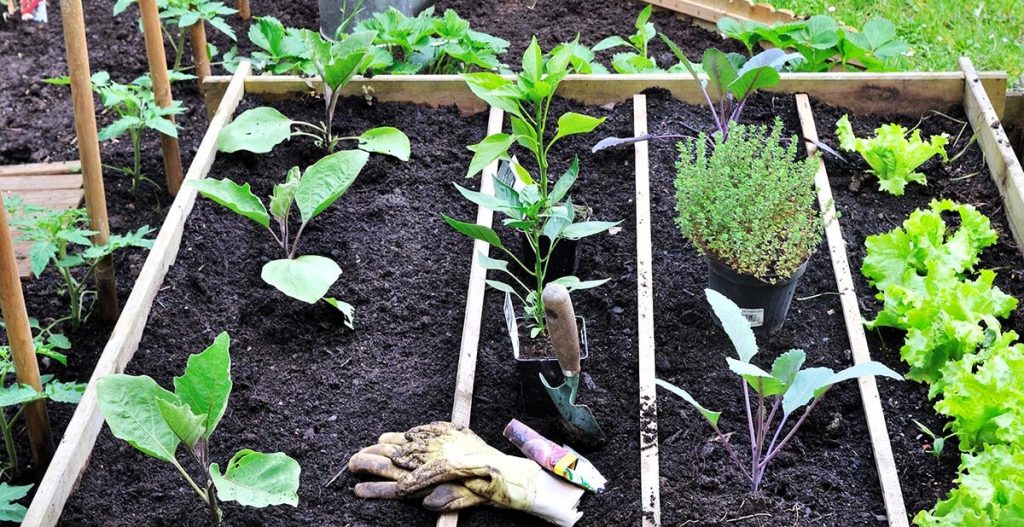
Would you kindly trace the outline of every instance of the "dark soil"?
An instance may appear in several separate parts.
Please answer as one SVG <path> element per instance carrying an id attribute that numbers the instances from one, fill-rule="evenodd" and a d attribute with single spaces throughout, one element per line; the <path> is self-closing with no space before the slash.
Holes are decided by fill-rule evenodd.
<path id="1" fill-rule="evenodd" d="M 660 438 L 662 522 L 666 525 L 728 525 L 773 526 L 783 525 L 864 526 L 884 524 L 884 508 L 857 384 L 848 381 L 831 389 L 788 446 L 771 464 L 760 492 L 750 493 L 749 483 L 731 462 L 708 425 L 687 403 L 659 389 L 658 431 Z M 678 155 L 674 143 L 660 142 L 651 144 L 651 184 L 654 255 L 655 326 L 658 376 L 691 392 L 706 407 L 724 412 L 720 423 L 725 432 L 734 432 L 733 442 L 741 453 L 748 444 L 742 391 L 735 375 L 729 371 L 724 358 L 736 355 L 724 332 L 713 324 L 703 290 L 707 285 L 707 270 L 702 256 L 680 234 L 673 220 L 675 214 L 674 165 Z M 755 362 L 767 368 L 778 354 L 794 347 L 807 351 L 807 366 L 823 366 L 838 370 L 853 364 L 827 247 L 823 241 L 798 285 L 786 325 L 771 338 L 759 337 L 762 354 Z M 710 124 L 706 108 L 682 104 L 659 91 L 648 95 L 649 128 L 652 133 L 680 133 L 682 122 L 703 130 Z M 764 123 L 780 116 L 788 134 L 798 134 L 799 126 L 792 96 L 760 95 L 747 106 L 744 121 Z"/>
<path id="2" fill-rule="evenodd" d="M 851 191 L 851 182 L 862 177 L 869 167 L 856 153 L 848 155 L 848 165 L 828 158 L 827 167 L 836 204 L 842 215 L 841 223 L 864 317 L 872 319 L 882 306 L 874 297 L 876 291 L 858 271 L 865 256 L 865 240 L 868 235 L 887 232 L 900 225 L 915 209 L 926 208 L 931 200 L 948 198 L 961 203 L 970 203 L 991 219 L 993 228 L 999 232 L 999 241 L 982 253 L 979 267 L 997 270 L 996 285 L 1012 296 L 1024 299 L 1024 266 L 1008 225 L 1001 196 L 990 176 L 978 143 L 968 144 L 972 134 L 970 128 L 963 129 L 966 118 L 961 107 L 943 110 L 944 115 L 929 114 L 918 117 L 849 115 L 857 136 L 870 136 L 879 125 L 894 122 L 909 128 L 919 124 L 924 138 L 944 132 L 951 136 L 947 151 L 951 157 L 967 149 L 955 162 L 943 163 L 935 157 L 920 169 L 927 175 L 928 186 L 909 184 L 903 197 L 896 197 L 878 190 L 877 180 L 869 177 L 857 191 Z M 911 381 L 901 382 L 879 379 L 880 391 L 909 515 L 931 507 L 951 489 L 959 461 L 956 438 L 947 441 L 944 454 L 937 460 L 927 449 L 932 441 L 920 432 L 912 420 L 916 419 L 935 431 L 942 430 L 946 420 L 937 414 L 927 396 L 927 385 Z M 904 339 L 904 332 L 883 328 L 867 334 L 873 358 L 900 372 L 907 371 L 898 354 Z M 838 143 L 834 135 L 836 121 L 846 112 L 817 103 L 813 105 L 820 139 L 835 147 Z M 1024 330 L 1024 310 L 1018 309 L 1003 324 L 1004 329 Z"/>

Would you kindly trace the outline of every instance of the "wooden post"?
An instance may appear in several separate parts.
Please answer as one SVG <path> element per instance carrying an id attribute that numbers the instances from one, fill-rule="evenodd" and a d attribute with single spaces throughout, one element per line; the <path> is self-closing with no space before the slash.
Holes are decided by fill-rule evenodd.
<path id="1" fill-rule="evenodd" d="M 17 382 L 31 387 L 37 391 L 42 389 L 36 355 L 16 262 L 6 209 L 1 195 L 0 198 L 0 303 L 15 366 Z M 53 456 L 54 448 L 44 400 L 38 400 L 25 405 L 24 413 L 33 459 L 39 466 L 46 466 Z"/>
<path id="2" fill-rule="evenodd" d="M 211 69 L 204 21 L 201 20 L 190 27 L 190 41 L 196 72 L 199 91 L 201 95 L 205 94 L 203 81 L 211 75 Z"/>
<path id="3" fill-rule="evenodd" d="M 244 20 L 250 20 L 251 14 L 248 0 L 237 0 L 236 6 L 239 13 L 240 18 Z"/>
<path id="4" fill-rule="evenodd" d="M 17 11 L 16 0 L 7 0 L 7 12 L 10 17 L 16 16 Z"/>
<path id="5" fill-rule="evenodd" d="M 167 68 L 167 60 L 164 49 L 163 38 L 156 0 L 139 0 L 147 56 L 155 100 L 160 107 L 169 107 L 172 102 L 172 97 Z M 161 145 L 168 188 L 171 195 L 176 195 L 182 183 L 182 168 L 178 142 L 177 138 L 161 134 Z M 166 116 L 169 121 L 174 122 L 173 116 Z"/>
<path id="6" fill-rule="evenodd" d="M 74 110 L 76 133 L 81 165 L 86 206 L 90 220 L 90 229 L 97 232 L 91 239 L 95 245 L 106 244 L 109 236 L 109 227 L 93 97 L 84 20 L 81 0 L 61 0 L 61 11 Z M 110 323 L 116 320 L 119 313 L 116 282 L 111 256 L 106 256 L 96 267 L 97 294 L 102 318 Z"/>

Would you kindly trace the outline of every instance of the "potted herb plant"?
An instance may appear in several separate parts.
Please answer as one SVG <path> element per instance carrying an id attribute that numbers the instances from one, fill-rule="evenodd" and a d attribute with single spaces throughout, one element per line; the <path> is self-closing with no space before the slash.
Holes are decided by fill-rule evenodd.
<path id="1" fill-rule="evenodd" d="M 493 229 L 444 216 L 445 221 L 459 232 L 492 245 L 516 263 L 515 268 L 510 268 L 510 261 L 479 255 L 480 263 L 488 269 L 504 273 L 508 281 L 488 280 L 487 285 L 506 293 L 505 312 L 515 357 L 524 363 L 531 354 L 558 369 L 547 338 L 542 297 L 545 284 L 559 283 L 571 291 L 595 287 L 608 280 L 583 281 L 572 275 L 549 279 L 553 255 L 564 240 L 576 240 L 604 232 L 619 223 L 603 221 L 577 221 L 576 210 L 569 193 L 579 174 L 579 160 L 574 159 L 568 170 L 556 180 L 550 177 L 548 155 L 552 146 L 565 137 L 592 132 L 604 119 L 568 111 L 558 117 L 555 132 L 544 134 L 549 121 L 550 103 L 559 84 L 567 75 L 576 44 L 563 46 L 546 57 L 534 38 L 523 57 L 522 70 L 514 80 L 489 72 L 464 74 L 463 77 L 476 96 L 509 114 L 512 132 L 492 134 L 470 148 L 474 153 L 467 176 L 471 177 L 497 159 L 509 161 L 505 177 L 494 177 L 495 195 L 488 195 L 455 185 L 462 195 L 471 201 L 506 216 L 503 224 L 519 231 L 529 241 L 527 254 L 518 255 L 505 245 Z M 508 155 L 513 144 L 519 144 L 533 156 L 536 168 L 533 174 Z M 540 384 L 532 365 L 522 379 L 529 384 Z M 512 296 L 523 304 L 523 317 L 516 317 Z M 518 337 L 520 324 L 531 340 L 520 346 Z M 542 244 L 545 237 L 549 240 L 547 250 Z"/>
<path id="2" fill-rule="evenodd" d="M 710 137 L 702 132 L 696 139 L 682 140 L 675 182 L 678 214 L 676 222 L 682 233 L 705 256 L 709 271 L 709 287 L 736 302 L 753 327 L 769 334 L 782 328 L 797 282 L 805 270 L 807 261 L 820 243 L 823 232 L 823 222 L 815 206 L 814 176 L 818 165 L 815 158 L 797 159 L 796 137 L 783 146 L 780 122 L 777 118 L 773 126 L 731 124 L 728 136 L 719 130 Z"/>

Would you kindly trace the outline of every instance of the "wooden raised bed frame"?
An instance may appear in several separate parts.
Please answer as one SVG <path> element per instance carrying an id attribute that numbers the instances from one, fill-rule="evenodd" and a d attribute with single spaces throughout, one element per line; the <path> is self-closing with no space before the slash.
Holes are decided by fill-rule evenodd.
<path id="1" fill-rule="evenodd" d="M 961 60 L 961 72 L 864 74 L 785 74 L 775 93 L 803 93 L 859 113 L 892 113 L 915 114 L 963 103 L 994 178 L 1003 195 L 1010 223 L 1019 244 L 1024 228 L 1024 176 L 999 121 L 1006 98 L 1006 75 L 1001 73 L 976 73 L 968 60 Z M 183 228 L 196 199 L 194 187 L 185 184 L 174 201 L 121 316 L 107 344 L 24 521 L 24 526 L 47 526 L 56 524 L 66 501 L 84 471 L 103 422 L 95 398 L 95 379 L 123 370 L 138 347 L 154 298 L 179 249 Z M 216 156 L 216 135 L 230 119 L 245 94 L 276 98 L 292 98 L 316 92 L 320 82 L 296 77 L 253 77 L 246 61 L 232 77 L 216 76 L 206 79 L 206 99 L 213 119 L 185 179 L 205 178 Z M 649 170 L 646 143 L 635 145 L 636 163 L 637 245 L 640 407 L 655 412 L 653 318 Z M 634 128 L 638 134 L 646 130 L 646 98 L 638 94 L 648 88 L 667 88 L 675 98 L 690 104 L 703 104 L 697 85 L 686 75 L 569 76 L 560 87 L 560 95 L 589 105 L 600 105 L 634 99 Z M 345 95 L 369 95 L 381 101 L 407 102 L 434 106 L 457 105 L 465 114 L 488 110 L 457 76 L 378 76 L 371 79 L 356 78 L 346 89 Z M 474 245 L 452 420 L 469 424 L 486 271 L 479 264 L 476 252 L 488 249 L 479 242 Z M 861 378 L 860 387 L 890 526 L 907 526 L 907 517 L 874 378 Z M 839 224 L 832 222 L 827 236 L 855 363 L 869 359 Z M 660 526 L 657 442 L 641 432 L 640 458 L 643 526 Z M 822 166 L 818 174 L 819 200 L 826 215 L 832 215 L 827 177 Z M 815 136 L 805 96 L 796 98 L 805 135 Z M 503 117 L 499 110 L 491 110 L 488 133 L 500 131 Z M 477 223 L 488 224 L 493 220 L 491 210 L 479 209 Z M 455 526 L 457 514 L 439 516 L 438 526 Z M 483 192 L 491 192 L 488 177 L 482 177 Z"/>

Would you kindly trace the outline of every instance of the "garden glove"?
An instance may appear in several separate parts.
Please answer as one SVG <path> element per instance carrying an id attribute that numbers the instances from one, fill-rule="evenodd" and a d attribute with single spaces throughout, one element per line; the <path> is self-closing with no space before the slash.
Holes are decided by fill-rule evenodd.
<path id="1" fill-rule="evenodd" d="M 526 511 L 559 526 L 572 526 L 583 515 L 576 509 L 584 490 L 551 475 L 531 460 L 507 455 L 491 447 L 471 431 L 448 422 L 437 422 L 414 428 L 405 433 L 384 433 L 377 444 L 362 450 L 351 458 L 348 465 L 351 472 L 379 475 L 393 481 L 357 484 L 355 491 L 359 497 L 392 499 L 425 496 L 424 506 L 432 510 L 444 511 L 457 510 L 482 503 L 498 507 Z"/>

